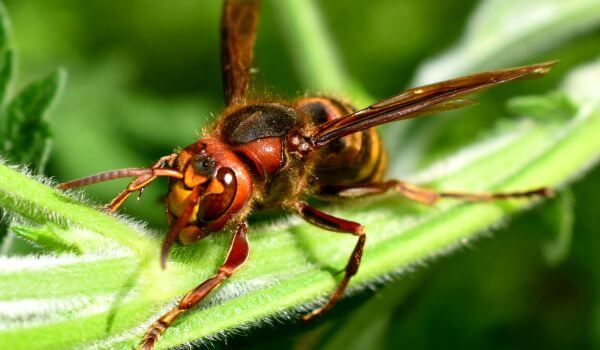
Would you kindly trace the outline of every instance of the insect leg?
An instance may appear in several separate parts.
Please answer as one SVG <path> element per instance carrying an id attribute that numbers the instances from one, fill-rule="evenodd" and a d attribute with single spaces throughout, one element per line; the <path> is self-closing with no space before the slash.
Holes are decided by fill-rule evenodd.
<path id="1" fill-rule="evenodd" d="M 161 158 L 149 168 L 129 168 L 110 171 L 59 184 L 57 187 L 60 189 L 67 189 L 80 187 L 125 177 L 136 177 L 125 190 L 118 194 L 106 207 L 111 211 L 116 211 L 124 201 L 128 198 L 130 194 L 136 191 L 141 191 L 147 185 L 158 177 L 162 176 L 178 178 L 184 177 L 180 172 L 174 169 L 161 169 L 165 164 L 171 167 L 178 154 L 172 154 Z"/>
<path id="2" fill-rule="evenodd" d="M 486 193 L 477 193 L 446 191 L 437 191 L 398 180 L 388 180 L 390 181 L 369 183 L 351 186 L 327 186 L 321 189 L 321 193 L 326 196 L 334 196 L 344 198 L 353 198 L 384 193 L 391 189 L 403 195 L 412 200 L 426 204 L 431 205 L 435 204 L 439 199 L 446 198 L 454 198 L 469 201 L 487 201 L 538 196 L 547 197 L 551 197 L 553 193 L 552 189 L 545 187 L 525 191 Z"/>
<path id="3" fill-rule="evenodd" d="M 112 212 L 116 211 L 133 192 L 140 191 L 140 195 L 144 187 L 153 181 L 159 176 L 165 176 L 160 174 L 160 169 L 167 164 L 170 168 L 178 155 L 174 153 L 163 157 L 162 157 L 150 167 L 148 173 L 138 176 L 127 186 L 127 188 L 117 195 L 106 207 Z"/>
<path id="4" fill-rule="evenodd" d="M 350 279 L 358 270 L 361 260 L 366 239 L 366 235 L 363 226 L 355 222 L 345 220 L 327 214 L 314 208 L 303 202 L 300 201 L 295 203 L 295 210 L 300 216 L 310 223 L 327 230 L 343 233 L 348 233 L 357 236 L 358 240 L 346 265 L 344 275 L 337 287 L 330 297 L 326 304 L 303 316 L 302 320 L 307 321 L 331 309 L 341 298 L 348 285 Z"/>
<path id="5" fill-rule="evenodd" d="M 191 309 L 197 305 L 214 289 L 218 286 L 244 264 L 247 259 L 249 251 L 248 241 L 246 237 L 248 230 L 247 224 L 245 222 L 238 225 L 234 234 L 227 257 L 214 276 L 208 279 L 194 289 L 189 292 L 182 298 L 177 306 L 162 316 L 152 324 L 144 336 L 138 349 L 143 350 L 148 350 L 152 349 L 164 331 L 184 312 Z"/>

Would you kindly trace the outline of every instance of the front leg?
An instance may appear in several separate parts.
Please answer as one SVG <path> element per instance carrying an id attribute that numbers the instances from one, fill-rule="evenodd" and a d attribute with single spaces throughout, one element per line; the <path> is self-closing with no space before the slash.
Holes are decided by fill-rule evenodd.
<path id="1" fill-rule="evenodd" d="M 141 350 L 151 350 L 154 346 L 164 331 L 184 312 L 191 309 L 197 305 L 213 290 L 229 277 L 246 262 L 249 252 L 249 244 L 246 236 L 248 229 L 246 222 L 239 224 L 233 237 L 227 257 L 214 276 L 208 279 L 188 293 L 182 298 L 177 306 L 162 316 L 152 324 L 144 336 L 138 349 Z"/>
<path id="2" fill-rule="evenodd" d="M 105 207 L 114 213 L 133 192 L 139 191 L 138 201 L 145 186 L 146 186 L 157 178 L 157 176 L 161 176 L 160 170 L 165 164 L 171 168 L 177 156 L 178 155 L 174 153 L 163 157 L 162 157 L 149 168 L 147 173 L 136 177 L 127 187 L 127 188 L 120 193 Z"/>
<path id="3" fill-rule="evenodd" d="M 366 240 L 366 236 L 363 226 L 355 222 L 349 221 L 332 216 L 321 211 L 303 202 L 297 201 L 294 206 L 296 212 L 303 218 L 310 223 L 327 230 L 342 233 L 348 233 L 358 237 L 357 242 L 346 265 L 344 275 L 337 288 L 332 294 L 326 304 L 303 316 L 303 320 L 307 321 L 331 309 L 341 298 L 344 292 L 347 287 L 351 277 L 357 273 L 361 260 Z"/>
<path id="4" fill-rule="evenodd" d="M 184 175 L 175 169 L 167 168 L 163 168 L 165 164 L 171 168 L 177 156 L 175 153 L 162 157 L 149 168 L 132 168 L 120 169 L 101 173 L 59 184 L 56 188 L 63 189 L 69 189 L 76 188 L 120 178 L 127 177 L 135 177 L 125 190 L 120 193 L 106 206 L 108 210 L 112 212 L 116 211 L 129 196 L 133 192 L 138 191 L 142 192 L 143 188 L 160 176 L 169 177 L 181 179 Z"/>

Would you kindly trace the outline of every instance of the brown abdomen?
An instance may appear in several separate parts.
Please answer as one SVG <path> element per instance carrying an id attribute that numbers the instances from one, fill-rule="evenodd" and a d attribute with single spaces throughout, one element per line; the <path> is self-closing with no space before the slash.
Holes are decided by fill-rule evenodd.
<path id="1" fill-rule="evenodd" d="M 322 149 L 313 172 L 319 185 L 349 185 L 383 180 L 387 164 L 387 157 L 379 136 L 376 130 L 372 128 L 342 138 L 331 143 Z M 314 97 L 300 100 L 296 103 L 295 108 L 298 112 L 307 116 L 317 125 L 343 116 L 354 111 L 351 107 L 335 99 L 322 97 Z"/>

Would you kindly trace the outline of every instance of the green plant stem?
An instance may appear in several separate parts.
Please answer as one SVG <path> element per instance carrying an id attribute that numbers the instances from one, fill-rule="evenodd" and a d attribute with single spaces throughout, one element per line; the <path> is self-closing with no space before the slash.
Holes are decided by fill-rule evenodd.
<path id="1" fill-rule="evenodd" d="M 358 105 L 365 106 L 375 101 L 360 86 L 350 78 L 343 68 L 341 61 L 329 34 L 325 27 L 324 22 L 313 0 L 287 0 L 285 1 L 274 1 L 270 3 L 274 8 L 280 20 L 282 31 L 286 37 L 286 41 L 297 70 L 304 85 L 307 89 L 323 93 L 338 94 L 349 97 Z"/>
<path id="2" fill-rule="evenodd" d="M 215 234 L 191 247 L 174 248 L 167 271 L 160 271 L 156 257 L 158 244 L 152 240 L 143 239 L 143 253 L 154 257 L 141 265 L 138 250 L 132 250 L 132 259 L 104 263 L 102 273 L 94 274 L 92 265 L 73 266 L 73 270 L 83 275 L 80 282 L 68 271 L 48 270 L 52 279 L 59 285 L 66 284 L 53 297 L 112 295 L 113 301 L 98 313 L 84 314 L 35 326 L 11 328 L 0 332 L 0 341 L 10 342 L 14 349 L 59 349 L 94 344 L 101 339 L 106 339 L 101 347 L 129 349 L 138 339 L 137 335 L 122 336 L 125 332 L 153 318 L 168 304 L 212 274 L 226 252 L 229 234 Z M 352 238 L 325 232 L 304 223 L 292 222 L 280 224 L 279 228 L 261 225 L 253 226 L 250 238 L 252 251 L 248 264 L 195 311 L 184 316 L 160 341 L 159 349 L 215 335 L 226 330 L 263 319 L 266 315 L 275 315 L 330 293 L 338 278 L 330 271 L 338 271 L 344 264 L 354 242 Z M 395 194 L 366 201 L 353 202 L 351 206 L 327 209 L 332 214 L 358 221 L 365 224 L 369 237 L 361 269 L 351 284 L 355 287 L 412 265 L 475 238 L 479 232 L 512 213 L 532 204 L 523 200 L 498 203 L 463 204 L 452 201 L 442 202 L 435 210 L 408 204 Z M 511 141 L 503 147 L 487 153 L 480 161 L 465 165 L 458 173 L 441 175 L 436 182 L 436 187 L 452 189 L 524 189 L 542 185 L 559 186 L 596 160 L 600 151 L 600 109 L 583 108 L 575 119 L 563 123 L 520 123 L 510 127 Z M 3 206 L 37 221 L 48 220 L 51 209 L 57 212 L 52 221 L 65 221 L 90 226 L 79 216 L 96 217 L 99 221 L 91 228 L 116 229 L 109 236 L 117 243 L 119 238 L 138 235 L 135 230 L 109 216 L 74 202 L 58 192 L 34 181 L 5 166 L 0 166 L 0 198 Z M 27 273 L 14 285 L 6 285 L 5 299 L 14 300 L 21 293 L 13 287 L 24 286 L 35 277 L 50 283 L 49 277 Z M 40 284 L 25 294 L 44 300 L 43 294 L 33 290 L 44 286 Z M 2 280 L 9 281 L 15 276 L 4 272 Z M 5 190 L 12 185 L 19 190 L 9 193 Z M 74 208 L 74 213 L 69 216 L 61 213 Z M 98 288 L 85 287 L 99 283 Z"/>
<path id="3" fill-rule="evenodd" d="M 69 263 L 62 263 L 55 266 L 41 269 L 19 269 L 15 271 L 0 270 L 0 300 L 9 301 L 27 299 L 62 298 L 74 296 L 117 293 L 122 289 L 127 276 L 134 272 L 137 265 L 132 257 L 121 257 L 117 258 L 107 258 L 91 259 L 88 263 L 75 260 Z"/>
<path id="4" fill-rule="evenodd" d="M 3 207 L 16 213 L 35 223 L 41 224 L 52 222 L 60 225 L 73 224 L 90 231 L 99 233 L 106 237 L 114 240 L 137 252 L 142 257 L 154 247 L 148 236 L 112 216 L 100 212 L 90 207 L 82 205 L 77 200 L 27 177 L 22 176 L 19 172 L 6 166 L 0 166 L 0 196 L 3 200 Z M 34 198 L 30 195 L 33 193 L 37 194 Z"/>
<path id="5" fill-rule="evenodd" d="M 158 262 L 159 242 L 133 226 L 79 202 L 0 163 L 0 205 L 36 224 L 55 223 L 66 230 L 79 229 L 97 236 L 95 247 L 109 247 L 105 250 L 87 251 L 70 262 L 46 266 L 42 260 L 32 269 L 19 258 L 4 258 L 0 275 L 0 301 L 8 315 L 0 331 L 0 348 L 21 349 L 47 349 L 86 348 L 129 349 L 138 342 L 146 324 L 154 320 L 186 292 L 213 274 L 226 253 L 230 236 L 227 232 L 215 233 L 193 246 L 173 248 L 166 271 L 160 270 Z M 159 349 L 210 338 L 235 329 L 262 322 L 268 317 L 296 317 L 294 310 L 329 294 L 340 278 L 334 273 L 342 269 L 355 242 L 354 238 L 321 230 L 299 220 L 282 220 L 274 226 L 263 223 L 252 226 L 250 236 L 251 253 L 248 263 L 195 310 L 181 317 L 164 335 L 158 345 Z M 352 281 L 351 288 L 357 289 L 390 274 L 398 274 L 477 238 L 479 233 L 516 212 L 534 204 L 528 200 L 476 204 L 445 200 L 433 209 L 410 203 L 396 194 L 384 196 L 325 209 L 331 214 L 364 223 L 368 234 L 367 245 L 360 271 Z M 434 175 L 435 187 L 454 190 L 517 190 L 543 186 L 561 187 L 598 160 L 600 152 L 600 107 L 581 102 L 573 118 L 515 123 L 496 131 L 490 138 L 508 140 L 501 147 L 485 150 L 480 158 L 462 165 L 456 171 Z M 318 80 L 319 89 L 327 89 L 326 84 L 335 84 L 332 89 L 345 89 L 348 82 L 339 68 L 322 29 L 313 3 L 293 0 L 279 11 L 299 17 L 307 15 L 307 23 L 290 17 L 300 49 L 294 56 L 308 55 L 311 63 L 306 74 Z M 34 311 L 35 323 L 11 318 L 40 304 L 55 310 L 68 303 L 68 310 L 54 314 Z M 317 24 L 301 31 L 303 25 L 312 21 Z"/>

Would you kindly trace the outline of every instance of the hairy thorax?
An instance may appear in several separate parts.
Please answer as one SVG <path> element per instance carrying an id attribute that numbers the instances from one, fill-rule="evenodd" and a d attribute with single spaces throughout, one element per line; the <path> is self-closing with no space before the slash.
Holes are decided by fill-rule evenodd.
<path id="1" fill-rule="evenodd" d="M 385 155 L 377 132 L 372 129 L 344 137 L 317 151 L 306 155 L 296 152 L 290 144 L 290 134 L 307 135 L 320 124 L 343 116 L 352 112 L 352 108 L 334 99 L 322 97 L 301 98 L 291 104 L 273 103 L 256 103 L 239 106 L 233 106 L 224 111 L 219 123 L 215 127 L 212 134 L 224 143 L 229 145 L 234 151 L 252 170 L 254 179 L 253 206 L 257 210 L 286 208 L 299 198 L 307 197 L 318 191 L 323 185 L 338 184 L 344 185 L 366 182 L 381 179 L 386 166 Z"/>

